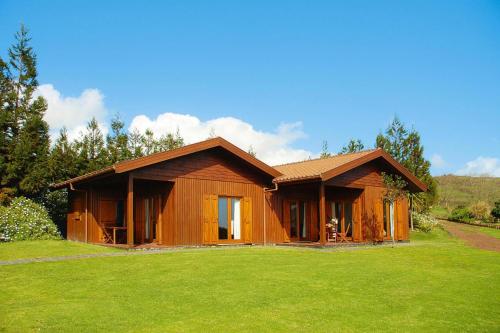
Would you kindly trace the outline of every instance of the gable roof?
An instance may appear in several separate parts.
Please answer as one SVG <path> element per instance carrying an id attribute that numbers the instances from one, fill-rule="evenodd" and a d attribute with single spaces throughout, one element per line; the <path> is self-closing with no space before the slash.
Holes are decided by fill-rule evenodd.
<path id="1" fill-rule="evenodd" d="M 132 171 L 137 169 L 191 154 L 214 148 L 221 148 L 229 152 L 258 169 L 262 172 L 274 178 L 280 176 L 280 172 L 254 157 L 221 137 L 218 137 L 188 145 L 175 149 L 157 153 L 135 159 L 123 161 L 102 169 L 52 185 L 55 189 L 65 187 L 78 182 L 91 179 L 100 176 L 113 173 L 118 174 Z"/>
<path id="2" fill-rule="evenodd" d="M 274 166 L 275 169 L 283 174 L 273 180 L 278 183 L 283 183 L 308 180 L 312 180 L 325 181 L 373 160 L 380 158 L 384 160 L 399 172 L 409 181 L 415 185 L 420 191 L 427 191 L 427 186 L 422 182 L 408 170 L 395 160 L 381 148 L 363 151 L 354 153 L 338 155 L 326 158 L 322 158 Z"/>

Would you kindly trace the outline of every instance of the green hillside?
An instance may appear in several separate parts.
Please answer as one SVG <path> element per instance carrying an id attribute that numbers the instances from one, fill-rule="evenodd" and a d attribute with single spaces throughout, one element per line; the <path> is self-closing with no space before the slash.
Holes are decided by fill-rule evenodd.
<path id="1" fill-rule="evenodd" d="M 500 200 L 500 177 L 477 177 L 463 176 L 445 175 L 436 177 L 435 178 L 438 184 L 439 206 L 450 210 L 460 205 L 469 206 L 479 201 L 485 201 L 492 207 L 495 201 Z"/>

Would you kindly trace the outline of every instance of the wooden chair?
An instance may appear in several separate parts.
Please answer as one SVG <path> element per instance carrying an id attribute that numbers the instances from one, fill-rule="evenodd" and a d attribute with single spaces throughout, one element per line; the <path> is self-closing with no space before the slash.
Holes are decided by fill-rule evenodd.
<path id="1" fill-rule="evenodd" d="M 345 232 L 341 232 L 339 233 L 340 239 L 341 244 L 343 242 L 349 242 L 348 238 L 347 240 L 347 235 L 349 232 L 351 225 L 352 224 L 349 224 Z"/>
<path id="2" fill-rule="evenodd" d="M 332 242 L 337 242 L 337 228 L 338 222 L 333 221 L 333 218 L 332 220 L 329 224 L 332 226 L 326 228 L 327 242 L 334 241 Z"/>

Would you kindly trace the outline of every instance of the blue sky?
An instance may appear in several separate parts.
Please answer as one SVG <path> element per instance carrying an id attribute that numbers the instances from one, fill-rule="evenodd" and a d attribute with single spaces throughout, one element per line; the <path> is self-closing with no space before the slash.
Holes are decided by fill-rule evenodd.
<path id="1" fill-rule="evenodd" d="M 0 1 L 0 54 L 3 58 L 21 21 L 30 29 L 39 62 L 40 93 L 49 99 L 49 122 L 55 130 L 63 124 L 75 131 L 80 130 L 88 116 L 96 116 L 105 128 L 113 114 L 119 113 L 131 128 L 142 130 L 150 126 L 158 134 L 178 128 L 189 141 L 201 140 L 210 131 L 234 141 L 245 150 L 252 142 L 259 157 L 271 163 L 318 155 L 323 140 L 327 140 L 332 151 L 336 152 L 351 138 L 359 138 L 369 147 L 373 146 L 377 133 L 384 129 L 395 115 L 421 133 L 426 156 L 434 162 L 433 174 L 486 172 L 500 176 L 500 1 L 247 1 L 147 1 Z"/>

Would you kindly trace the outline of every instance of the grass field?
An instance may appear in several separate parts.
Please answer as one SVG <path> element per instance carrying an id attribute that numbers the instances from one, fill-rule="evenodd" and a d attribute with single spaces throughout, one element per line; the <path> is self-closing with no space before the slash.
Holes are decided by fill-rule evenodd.
<path id="1" fill-rule="evenodd" d="M 442 229 L 430 234 L 413 234 L 411 244 L 394 248 L 386 247 L 329 251 L 323 250 L 269 247 L 182 250 L 142 256 L 106 257 L 57 262 L 0 266 L 0 332 L 58 331 L 84 332 L 95 331 L 136 332 L 226 332 L 295 331 L 302 332 L 443 331 L 485 331 L 496 332 L 500 331 L 500 253 L 468 248 L 459 241 L 451 238 Z"/>

